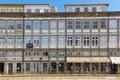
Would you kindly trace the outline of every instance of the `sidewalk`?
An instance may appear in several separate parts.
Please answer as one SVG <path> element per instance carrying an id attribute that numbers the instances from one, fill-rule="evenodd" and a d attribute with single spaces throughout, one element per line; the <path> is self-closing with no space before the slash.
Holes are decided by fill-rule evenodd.
<path id="1" fill-rule="evenodd" d="M 113 75 L 107 74 L 109 75 L 99 74 L 94 75 L 92 74 L 80 74 L 82 75 L 76 74 L 71 74 L 73 75 L 67 74 L 13 74 L 11 75 L 0 75 L 0 80 L 120 80 L 120 75 Z"/>

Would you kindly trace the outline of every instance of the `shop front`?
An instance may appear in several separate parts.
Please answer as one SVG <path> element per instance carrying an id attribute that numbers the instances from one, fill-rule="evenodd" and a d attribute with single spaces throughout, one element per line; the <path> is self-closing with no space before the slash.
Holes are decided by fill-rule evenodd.
<path id="1" fill-rule="evenodd" d="M 67 72 L 70 72 L 71 68 L 72 65 L 74 67 L 72 68 L 73 70 L 72 69 L 73 73 L 89 74 L 93 73 L 91 74 L 95 73 L 96 74 L 105 73 L 106 66 L 108 66 L 108 68 L 110 67 L 108 65 L 110 64 L 110 59 L 107 57 L 67 57 Z"/>

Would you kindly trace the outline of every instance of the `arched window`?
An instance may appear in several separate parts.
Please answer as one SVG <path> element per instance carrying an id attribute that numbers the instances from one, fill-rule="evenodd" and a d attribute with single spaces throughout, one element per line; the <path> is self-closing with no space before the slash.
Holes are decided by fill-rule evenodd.
<path id="1" fill-rule="evenodd" d="M 22 38 L 21 37 L 17 37 L 16 44 L 16 46 L 22 46 Z"/>
<path id="2" fill-rule="evenodd" d="M 9 37 L 8 40 L 8 46 L 13 46 L 14 42 L 14 41 L 13 37 Z"/>

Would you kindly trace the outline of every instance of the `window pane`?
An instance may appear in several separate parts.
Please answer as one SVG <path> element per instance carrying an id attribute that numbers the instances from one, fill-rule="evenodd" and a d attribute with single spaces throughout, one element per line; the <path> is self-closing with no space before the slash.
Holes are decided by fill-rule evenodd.
<path id="1" fill-rule="evenodd" d="M 57 25 L 57 22 L 55 21 L 51 21 L 51 29 L 56 29 Z"/>
<path id="2" fill-rule="evenodd" d="M 80 21 L 76 21 L 76 29 L 80 29 L 81 25 Z"/>
<path id="3" fill-rule="evenodd" d="M 92 10 L 92 12 L 96 12 L 97 11 L 96 7 L 93 7 Z"/>
<path id="4" fill-rule="evenodd" d="M 100 47 L 103 48 L 107 48 L 107 36 L 100 36 Z"/>
<path id="5" fill-rule="evenodd" d="M 42 36 L 42 47 L 48 47 L 48 36 Z"/>
<path id="6" fill-rule="evenodd" d="M 27 29 L 31 29 L 31 21 L 25 21 L 26 30 Z"/>
<path id="7" fill-rule="evenodd" d="M 107 28 L 107 21 L 103 21 L 102 19 L 101 24 L 101 28 L 103 29 Z"/>
<path id="8" fill-rule="evenodd" d="M 89 21 L 84 21 L 84 29 L 89 29 Z"/>
<path id="9" fill-rule="evenodd" d="M 31 13 L 31 9 L 27 9 L 26 11 L 27 13 Z"/>
<path id="10" fill-rule="evenodd" d="M 22 29 L 23 23 L 22 21 L 18 21 L 16 22 L 17 24 L 17 29 Z"/>
<path id="11" fill-rule="evenodd" d="M 4 29 L 5 27 L 5 21 L 0 21 L 0 29 Z"/>
<path id="12" fill-rule="evenodd" d="M 63 20 L 59 21 L 59 25 L 58 23 L 59 29 L 64 29 L 65 25 L 65 21 L 64 22 Z"/>
<path id="13" fill-rule="evenodd" d="M 109 20 L 109 28 L 117 28 L 117 20 Z"/>
<path id="14" fill-rule="evenodd" d="M 94 29 L 98 28 L 98 21 L 92 21 L 92 25 L 93 29 Z"/>
<path id="15" fill-rule="evenodd" d="M 14 21 L 8 21 L 8 29 L 14 29 Z"/>
<path id="16" fill-rule="evenodd" d="M 42 29 L 48 29 L 48 21 L 42 21 Z"/>
<path id="17" fill-rule="evenodd" d="M 40 13 L 40 9 L 35 9 L 36 14 L 37 13 Z"/>
<path id="18" fill-rule="evenodd" d="M 68 26 L 67 24 L 68 28 L 68 29 L 72 29 L 73 25 L 73 22 L 72 21 L 68 21 Z"/>
<path id="19" fill-rule="evenodd" d="M 80 12 L 80 8 L 75 8 L 75 12 Z"/>
<path id="20" fill-rule="evenodd" d="M 39 30 L 40 26 L 40 22 L 36 20 L 35 22 L 34 20 L 34 28 L 35 30 Z"/>
<path id="21" fill-rule="evenodd" d="M 84 10 L 84 12 L 88 12 L 88 7 L 85 7 Z"/>

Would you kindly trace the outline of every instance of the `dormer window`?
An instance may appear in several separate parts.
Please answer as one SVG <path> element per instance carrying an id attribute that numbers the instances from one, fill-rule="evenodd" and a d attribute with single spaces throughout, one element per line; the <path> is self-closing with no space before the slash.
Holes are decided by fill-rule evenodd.
<path id="1" fill-rule="evenodd" d="M 84 12 L 88 12 L 88 7 L 85 7 L 84 10 Z"/>
<path id="2" fill-rule="evenodd" d="M 27 13 L 31 13 L 31 9 L 27 9 L 26 11 Z"/>
<path id="3" fill-rule="evenodd" d="M 44 9 L 44 12 L 48 12 L 48 9 Z"/>
<path id="4" fill-rule="evenodd" d="M 10 9 L 10 12 L 14 12 L 14 9 Z"/>
<path id="5" fill-rule="evenodd" d="M 37 13 L 40 13 L 40 9 L 35 9 L 36 14 Z"/>
<path id="6" fill-rule="evenodd" d="M 96 7 L 93 7 L 92 10 L 92 12 L 96 12 L 97 11 Z"/>
<path id="7" fill-rule="evenodd" d="M 75 8 L 75 12 L 80 12 L 80 8 Z"/>

